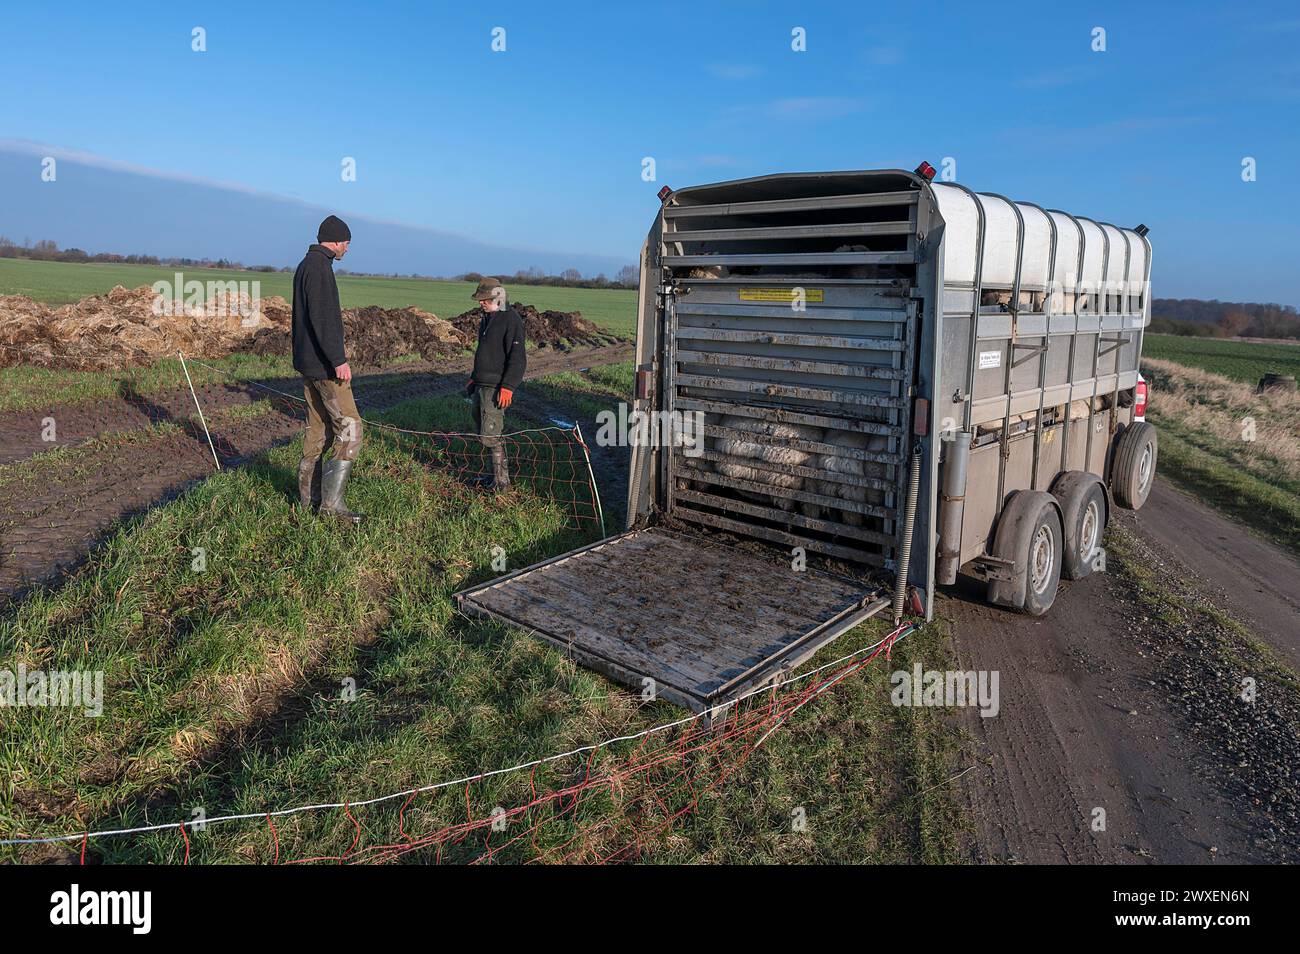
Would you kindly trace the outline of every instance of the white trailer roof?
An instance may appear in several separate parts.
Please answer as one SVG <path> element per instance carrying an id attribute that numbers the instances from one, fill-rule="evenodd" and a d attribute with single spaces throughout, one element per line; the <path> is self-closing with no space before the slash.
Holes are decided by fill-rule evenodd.
<path id="1" fill-rule="evenodd" d="M 1104 283 L 1141 283 L 1148 278 L 1149 245 L 1136 231 L 1115 226 L 991 194 L 974 193 L 964 187 L 948 183 L 930 184 L 944 222 L 944 284 L 975 284 L 977 276 L 982 287 L 1012 287 L 1016 285 L 1025 290 L 1043 290 L 1054 280 L 1070 292 L 1084 282 L 1094 290 Z"/>
<path id="2" fill-rule="evenodd" d="M 944 224 L 944 285 L 973 287 L 978 279 L 982 288 L 1014 288 L 1018 271 L 1021 290 L 1045 290 L 1054 280 L 1062 292 L 1098 291 L 1105 282 L 1139 284 L 1150 276 L 1150 244 L 1136 231 L 993 194 L 976 193 L 957 183 L 929 182 L 913 172 L 901 170 L 866 170 L 853 172 L 783 173 L 690 187 L 675 192 L 676 201 L 691 205 L 707 204 L 740 213 L 746 204 L 873 192 L 889 188 L 930 190 Z"/>

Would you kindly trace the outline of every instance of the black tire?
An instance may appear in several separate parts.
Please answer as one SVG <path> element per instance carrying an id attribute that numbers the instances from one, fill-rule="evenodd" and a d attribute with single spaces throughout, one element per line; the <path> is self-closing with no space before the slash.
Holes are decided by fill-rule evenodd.
<path id="1" fill-rule="evenodd" d="M 1105 492 L 1098 478 L 1093 475 L 1075 471 L 1062 474 L 1053 487 L 1053 494 L 1060 503 L 1064 532 L 1062 575 L 1069 580 L 1083 579 L 1092 572 L 1095 560 L 1102 547 L 1102 542 L 1108 519 L 1108 510 Z"/>
<path id="2" fill-rule="evenodd" d="M 1026 595 L 1023 611 L 1029 615 L 1042 616 L 1049 611 L 1054 602 L 1059 586 L 1064 548 L 1063 536 L 1059 515 L 1054 507 L 1048 506 L 1041 510 L 1026 558 Z"/>
<path id="3" fill-rule="evenodd" d="M 1111 488 L 1115 501 L 1120 505 L 1137 511 L 1144 504 L 1153 486 L 1158 454 L 1157 434 L 1154 426 L 1146 422 L 1137 422 L 1129 425 L 1121 434 L 1116 445 L 1111 468 Z"/>
<path id="4" fill-rule="evenodd" d="M 1054 497 L 1042 491 L 1019 491 L 1012 495 L 999 518 L 994 544 L 994 555 L 1010 563 L 1012 580 L 994 580 L 989 587 L 989 600 L 994 603 L 1040 617 L 1050 610 L 1059 588 L 1064 544 L 1061 520 Z"/>

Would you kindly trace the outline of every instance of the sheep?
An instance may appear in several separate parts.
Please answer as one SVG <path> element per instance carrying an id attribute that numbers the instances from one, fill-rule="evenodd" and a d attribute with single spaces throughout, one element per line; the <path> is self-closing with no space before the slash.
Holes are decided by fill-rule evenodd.
<path id="1" fill-rule="evenodd" d="M 885 477 L 885 465 L 876 462 L 828 454 L 819 454 L 811 465 L 827 473 L 858 477 Z M 884 494 L 879 490 L 827 480 L 814 479 L 809 481 L 809 489 L 821 495 L 852 502 L 880 505 L 884 500 Z M 870 435 L 852 431 L 832 430 L 826 433 L 826 442 L 841 448 L 880 452 L 887 449 L 889 441 L 882 435 Z M 865 515 L 853 510 L 835 511 L 843 523 L 852 526 L 863 526 Z M 803 511 L 806 516 L 821 518 L 825 510 L 817 504 L 803 504 Z"/>
<path id="2" fill-rule="evenodd" d="M 762 442 L 725 437 L 715 439 L 715 449 L 730 458 L 749 459 L 775 465 L 803 465 L 817 455 L 791 447 L 777 446 Z M 765 435 L 772 438 L 820 441 L 824 435 L 821 428 L 804 425 L 770 421 L 735 415 L 723 415 L 718 424 L 731 429 Z M 796 474 L 782 473 L 732 460 L 717 463 L 717 471 L 728 477 L 766 484 L 777 490 L 799 490 L 804 488 L 804 479 Z M 782 510 L 793 511 L 795 502 L 779 494 L 773 494 L 773 503 Z M 743 496 L 768 504 L 767 496 L 742 492 Z"/>

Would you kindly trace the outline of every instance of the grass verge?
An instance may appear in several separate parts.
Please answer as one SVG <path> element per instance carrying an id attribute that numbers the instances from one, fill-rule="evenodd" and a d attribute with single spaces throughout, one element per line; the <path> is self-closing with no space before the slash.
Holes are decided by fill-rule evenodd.
<path id="1" fill-rule="evenodd" d="M 1176 426 L 1162 422 L 1159 437 L 1159 464 L 1161 476 L 1252 528 L 1278 545 L 1300 556 L 1300 496 L 1286 488 L 1272 485 L 1230 463 L 1225 456 L 1204 448 L 1205 434 L 1186 434 Z"/>
<path id="2" fill-rule="evenodd" d="M 94 719 L 70 708 L 0 708 L 0 832 L 47 834 L 278 808 L 297 804 L 361 799 L 491 769 L 679 718 L 682 711 L 613 685 L 528 634 L 457 616 L 452 594 L 467 583 L 492 577 L 495 546 L 516 568 L 584 541 L 564 524 L 561 508 L 524 487 L 502 498 L 486 497 L 456 482 L 410 443 L 395 444 L 372 429 L 348 500 L 368 518 L 358 533 L 301 516 L 290 504 L 298 444 L 277 450 L 250 467 L 220 473 L 123 528 L 62 589 L 39 592 L 0 619 L 0 668 L 104 672 L 104 715 Z M 890 705 L 887 668 L 935 664 L 946 649 L 929 627 L 896 647 L 889 667 L 882 661 L 818 698 L 768 740 L 738 776 L 644 848 L 646 858 L 668 861 L 947 861 L 955 858 L 962 819 L 946 780 L 958 739 L 939 713 Z M 282 820 L 274 837 L 263 823 L 221 825 L 191 836 L 192 861 L 268 861 L 278 840 L 281 858 L 341 854 L 362 831 L 362 843 L 396 840 L 406 831 L 463 820 L 468 796 L 477 807 L 520 804 L 536 789 L 561 788 L 584 766 L 558 762 L 531 773 L 514 773 L 418 800 L 402 816 L 396 803 L 356 813 L 318 812 Z M 510 861 L 534 860 L 609 822 L 620 830 L 641 830 L 616 792 L 604 792 L 496 857 Z M 177 832 L 94 842 L 90 855 L 111 862 L 179 861 L 185 849 Z M 455 396 L 409 402 L 384 416 L 400 426 L 456 430 L 465 426 L 465 403 Z M 867 642 L 883 625 L 873 622 L 826 648 L 817 665 Z M 79 846 L 11 851 L 9 858 L 62 857 Z M 450 849 L 448 861 L 475 857 L 481 844 Z M 616 749 L 602 752 L 595 764 L 627 754 Z"/>
<path id="3" fill-rule="evenodd" d="M 1300 552 L 1300 397 L 1275 390 L 1261 395 L 1255 389 L 1221 375 L 1167 361 L 1157 359 L 1144 361 L 1144 371 L 1153 387 L 1147 418 L 1159 428 L 1161 475 L 1294 552 Z"/>

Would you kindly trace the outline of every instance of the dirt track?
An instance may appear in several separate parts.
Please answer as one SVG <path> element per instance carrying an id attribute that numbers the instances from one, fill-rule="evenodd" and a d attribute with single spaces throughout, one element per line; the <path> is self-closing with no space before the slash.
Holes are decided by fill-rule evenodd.
<path id="1" fill-rule="evenodd" d="M 1038 620 L 989 608 L 975 586 L 961 588 L 944 602 L 942 613 L 953 620 L 958 668 L 997 670 L 1001 673 L 1001 713 L 985 720 L 969 709 L 961 718 L 974 737 L 980 766 L 963 779 L 974 817 L 976 860 L 1032 863 L 1193 863 L 1274 861 L 1295 858 L 1295 819 L 1288 820 L 1284 787 L 1295 785 L 1294 711 L 1233 706 L 1224 720 L 1213 705 L 1227 698 L 1230 666 L 1220 664 L 1199 624 L 1173 626 L 1153 616 L 1124 576 L 1104 573 L 1069 585 L 1047 618 Z M 1300 655 L 1296 622 L 1300 596 L 1300 568 L 1291 557 L 1160 481 L 1143 511 L 1119 517 L 1119 532 L 1129 534 L 1161 586 L 1176 591 L 1184 582 L 1294 664 Z M 1106 831 L 1092 831 L 1096 808 L 1106 810 Z"/>
<path id="2" fill-rule="evenodd" d="M 33 584 L 50 581 L 81 563 L 89 549 L 116 524 L 169 498 L 213 471 L 211 452 L 202 431 L 188 419 L 194 408 L 187 388 L 154 395 L 123 394 L 113 401 L 59 406 L 0 414 L 0 464 L 10 464 L 59 447 L 75 448 L 104 436 L 135 432 L 149 424 L 174 423 L 180 429 L 134 443 L 116 436 L 101 444 L 89 459 L 60 461 L 42 469 L 38 479 L 17 480 L 0 488 L 4 503 L 0 516 L 0 605 L 20 595 Z M 266 393 L 248 385 L 206 386 L 199 393 L 223 466 L 238 464 L 296 436 L 302 429 L 301 404 L 276 398 L 270 411 L 258 416 L 223 420 L 221 414 L 266 398 Z M 401 364 L 399 370 L 356 377 L 357 401 L 364 415 L 381 411 L 413 397 L 451 393 L 463 388 L 468 365 L 466 358 L 430 364 Z M 630 344 L 566 352 L 542 350 L 530 355 L 528 378 L 562 371 L 629 360 Z M 41 420 L 50 415 L 58 422 L 59 444 L 41 442 Z M 264 382 L 292 395 L 300 392 L 300 381 L 295 379 Z"/>
<path id="3" fill-rule="evenodd" d="M 1300 671 L 1300 561 L 1169 484 L 1158 481 L 1148 502 L 1140 512 L 1126 516 L 1126 520 L 1161 552 L 1177 558 L 1199 581 L 1204 590 L 1218 598 L 1237 618 L 1250 626 L 1296 668 Z"/>

